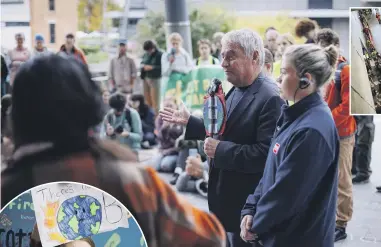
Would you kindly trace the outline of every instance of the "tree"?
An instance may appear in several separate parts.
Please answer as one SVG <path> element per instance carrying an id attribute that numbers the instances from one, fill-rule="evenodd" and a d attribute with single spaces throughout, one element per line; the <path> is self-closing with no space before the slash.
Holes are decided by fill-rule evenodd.
<path id="1" fill-rule="evenodd" d="M 272 26 L 278 30 L 280 34 L 289 33 L 293 35 L 295 39 L 296 43 L 300 44 L 306 41 L 302 38 L 297 38 L 295 34 L 295 26 L 300 19 L 288 17 L 285 12 L 284 14 L 273 16 L 245 16 L 237 17 L 235 25 L 235 29 L 245 28 L 249 28 L 255 30 L 264 38 L 265 31 L 268 27 Z"/>
<path id="2" fill-rule="evenodd" d="M 78 29 L 86 32 L 90 32 L 100 30 L 102 25 L 103 17 L 103 1 L 107 0 L 80 0 L 78 6 Z M 107 11 L 122 10 L 122 8 L 112 0 L 108 0 Z"/>
<path id="3" fill-rule="evenodd" d="M 192 40 L 193 54 L 198 54 L 197 45 L 198 40 L 203 39 L 211 39 L 214 33 L 219 31 L 226 32 L 232 29 L 234 24 L 234 19 L 222 11 L 218 10 L 210 11 L 204 8 L 202 10 L 198 9 L 192 10 L 189 16 L 190 22 Z M 139 21 L 137 28 L 137 35 L 134 39 L 141 43 L 149 39 L 155 40 L 160 48 L 164 49 L 166 46 L 165 33 L 165 29 L 164 25 L 165 19 L 164 13 L 150 11 L 150 12 L 146 14 L 146 17 Z"/>

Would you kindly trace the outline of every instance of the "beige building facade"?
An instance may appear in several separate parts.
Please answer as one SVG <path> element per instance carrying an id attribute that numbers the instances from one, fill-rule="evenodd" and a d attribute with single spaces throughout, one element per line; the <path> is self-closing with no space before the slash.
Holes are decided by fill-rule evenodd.
<path id="1" fill-rule="evenodd" d="M 64 43 L 66 34 L 71 33 L 75 34 L 77 32 L 78 24 L 78 14 L 77 12 L 78 0 L 30 0 L 30 4 L 31 18 L 30 22 L 32 41 L 32 46 L 35 46 L 34 38 L 36 34 L 40 34 L 44 36 L 45 40 L 45 44 L 47 48 L 55 51 L 59 50 L 60 46 Z"/>

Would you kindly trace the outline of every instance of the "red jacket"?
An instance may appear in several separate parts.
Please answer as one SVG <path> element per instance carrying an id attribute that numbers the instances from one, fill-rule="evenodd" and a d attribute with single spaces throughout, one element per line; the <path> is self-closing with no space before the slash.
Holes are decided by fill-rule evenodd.
<path id="1" fill-rule="evenodd" d="M 84 53 L 79 49 L 75 47 L 73 47 L 73 52 L 75 57 L 81 61 L 86 65 L 87 65 L 87 63 Z M 66 49 L 65 45 L 62 45 L 60 49 L 60 52 L 66 52 Z"/>
<path id="2" fill-rule="evenodd" d="M 334 78 L 327 87 L 326 92 L 326 101 L 332 112 L 333 117 L 340 137 L 346 137 L 350 136 L 354 134 L 356 130 L 356 126 L 355 117 L 351 116 L 349 111 L 350 105 L 349 99 L 350 95 L 350 87 L 349 83 L 350 75 L 350 65 L 346 65 L 342 68 L 341 75 L 341 90 L 340 94 L 341 98 L 341 103 L 337 104 L 339 100 L 337 99 L 338 95 L 336 91 L 336 88 L 334 84 Z M 344 62 L 347 60 L 341 56 L 339 58 L 338 65 L 340 62 Z"/>

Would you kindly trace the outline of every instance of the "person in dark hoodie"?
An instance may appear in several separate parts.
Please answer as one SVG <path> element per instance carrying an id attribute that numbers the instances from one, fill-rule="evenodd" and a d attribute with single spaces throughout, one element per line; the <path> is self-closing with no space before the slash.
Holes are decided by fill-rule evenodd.
<path id="1" fill-rule="evenodd" d="M 287 49 L 282 59 L 281 74 L 280 78 L 282 95 L 286 99 L 296 103 L 291 106 L 283 106 L 281 115 L 278 121 L 267 158 L 264 174 L 254 193 L 248 197 L 246 203 L 242 209 L 241 234 L 242 239 L 249 242 L 261 241 L 264 247 L 334 247 L 334 239 L 338 180 L 339 138 L 331 112 L 324 100 L 320 95 L 319 90 L 323 85 L 331 80 L 338 57 L 338 52 L 334 45 L 323 49 L 313 44 L 291 46 Z"/>
<path id="2" fill-rule="evenodd" d="M 141 120 L 143 132 L 143 136 L 142 145 L 143 148 L 148 148 L 156 144 L 156 137 L 154 133 L 155 125 L 155 114 L 154 110 L 145 103 L 144 96 L 140 94 L 133 94 L 130 98 L 130 104 L 132 108 L 133 108 L 139 113 Z"/>

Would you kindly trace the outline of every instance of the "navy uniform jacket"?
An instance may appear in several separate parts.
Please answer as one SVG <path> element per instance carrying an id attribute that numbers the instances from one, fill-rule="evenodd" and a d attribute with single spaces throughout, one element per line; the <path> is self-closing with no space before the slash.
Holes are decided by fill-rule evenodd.
<path id="1" fill-rule="evenodd" d="M 267 155 L 270 145 L 271 139 L 275 129 L 277 120 L 279 118 L 284 101 L 280 98 L 278 86 L 270 78 L 266 77 L 261 73 L 254 82 L 246 90 L 238 104 L 233 108 L 228 118 L 225 131 L 220 138 L 221 142 L 217 146 L 215 156 L 210 167 L 210 172 L 208 188 L 208 202 L 210 211 L 214 213 L 222 223 L 226 231 L 231 232 L 239 232 L 241 212 L 247 198 L 258 184 L 263 174 L 265 164 Z M 189 120 L 188 124 L 186 128 L 185 139 L 192 140 L 192 139 L 203 140 L 206 135 L 203 120 L 192 116 Z M 230 101 L 231 93 L 234 88 L 227 95 L 227 105 Z M 231 108 L 228 104 L 227 109 Z"/>
<path id="2" fill-rule="evenodd" d="M 241 215 L 254 215 L 252 232 L 257 233 L 262 240 L 265 247 L 334 247 L 334 239 L 338 177 L 339 137 L 330 110 L 319 94 L 313 93 L 291 107 L 283 106 L 281 116 L 278 121 L 267 159 L 263 178 L 253 194 L 249 196 L 243 209 Z"/>

